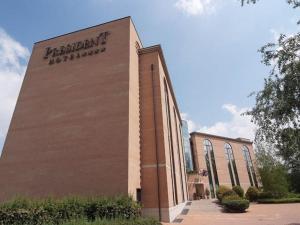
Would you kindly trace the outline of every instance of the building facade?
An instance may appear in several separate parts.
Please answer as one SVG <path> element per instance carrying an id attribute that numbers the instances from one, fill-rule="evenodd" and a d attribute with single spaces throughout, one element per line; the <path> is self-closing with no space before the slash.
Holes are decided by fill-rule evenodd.
<path id="1" fill-rule="evenodd" d="M 224 185 L 230 187 L 238 185 L 242 187 L 245 191 L 250 186 L 254 186 L 258 187 L 258 177 L 255 165 L 255 157 L 251 141 L 247 139 L 239 138 L 236 139 L 197 132 L 193 132 L 191 135 L 191 144 L 194 163 L 194 171 L 188 175 L 188 181 L 189 199 L 195 199 L 204 198 L 206 193 L 205 189 L 209 190 L 211 198 L 215 198 L 217 189 L 220 185 Z"/>
<path id="2" fill-rule="evenodd" d="M 183 147 L 181 118 L 162 50 L 160 45 L 144 48 L 130 17 L 121 19 L 66 34 L 35 43 L 6 139 L 0 162 L 0 201 L 7 200 L 15 196 L 44 197 L 51 196 L 62 197 L 68 195 L 90 196 L 128 194 L 143 204 L 143 214 L 153 216 L 163 221 L 171 221 L 182 209 L 187 199 L 187 183 L 184 163 L 185 157 Z"/>
<path id="3" fill-rule="evenodd" d="M 189 131 L 188 129 L 188 125 L 187 121 L 183 120 L 182 121 L 182 130 L 184 146 L 185 158 L 186 161 L 185 162 L 187 172 L 192 171 L 193 171 L 193 163 L 191 150 L 190 137 Z"/>

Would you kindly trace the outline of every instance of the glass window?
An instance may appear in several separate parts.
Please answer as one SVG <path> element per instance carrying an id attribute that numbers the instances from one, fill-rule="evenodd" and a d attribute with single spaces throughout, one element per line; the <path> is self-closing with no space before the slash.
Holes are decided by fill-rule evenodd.
<path id="1" fill-rule="evenodd" d="M 219 183 L 217 171 L 214 154 L 212 143 L 208 140 L 206 140 L 208 139 L 204 140 L 204 147 L 205 159 L 207 167 L 209 181 L 211 193 L 212 198 L 215 198 L 216 196 L 216 191 L 219 186 Z"/>
<path id="2" fill-rule="evenodd" d="M 249 150 L 246 146 L 243 146 L 242 149 L 243 154 L 246 164 L 248 174 L 251 186 L 252 186 L 256 185 L 254 186 L 258 187 L 258 184 L 254 168 L 253 164 Z"/>
<path id="3" fill-rule="evenodd" d="M 224 145 L 226 159 L 228 160 L 228 167 L 231 181 L 232 185 L 232 186 L 239 185 L 240 185 L 239 179 L 235 162 L 235 160 L 232 147 L 231 146 L 229 143 L 225 143 L 225 147 Z"/>

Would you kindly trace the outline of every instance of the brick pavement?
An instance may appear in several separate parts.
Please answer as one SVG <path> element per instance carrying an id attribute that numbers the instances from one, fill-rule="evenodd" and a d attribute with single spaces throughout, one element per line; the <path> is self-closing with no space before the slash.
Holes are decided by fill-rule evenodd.
<path id="1" fill-rule="evenodd" d="M 300 225 L 300 203 L 286 204 L 258 204 L 252 203 L 246 213 L 224 213 L 222 207 L 218 205 L 210 200 L 200 200 L 198 201 L 194 201 L 187 205 L 180 216 L 176 217 L 178 218 L 171 224 L 190 225 Z"/>

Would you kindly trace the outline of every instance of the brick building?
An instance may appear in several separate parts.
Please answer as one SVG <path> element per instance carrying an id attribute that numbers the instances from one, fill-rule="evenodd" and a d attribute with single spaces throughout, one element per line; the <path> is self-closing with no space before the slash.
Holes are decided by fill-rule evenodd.
<path id="1" fill-rule="evenodd" d="M 143 47 L 130 16 L 121 19 L 66 34 L 35 43 L 6 139 L 0 162 L 0 200 L 6 200 L 18 195 L 36 197 L 76 195 L 83 196 L 129 194 L 142 203 L 144 214 L 154 216 L 164 221 L 170 221 L 181 211 L 187 199 L 187 187 L 181 127 L 181 118 L 162 50 L 160 46 Z"/>
<path id="2" fill-rule="evenodd" d="M 192 153 L 194 164 L 194 171 L 188 174 L 188 185 L 189 199 L 191 200 L 205 197 L 205 189 L 209 190 L 211 198 L 215 198 L 217 189 L 221 184 L 230 187 L 237 185 L 241 186 L 245 191 L 250 186 L 254 186 L 258 187 L 258 179 L 255 164 L 255 157 L 251 140 L 240 138 L 235 138 L 237 139 L 197 132 L 193 132 L 191 135 L 191 141 Z"/>

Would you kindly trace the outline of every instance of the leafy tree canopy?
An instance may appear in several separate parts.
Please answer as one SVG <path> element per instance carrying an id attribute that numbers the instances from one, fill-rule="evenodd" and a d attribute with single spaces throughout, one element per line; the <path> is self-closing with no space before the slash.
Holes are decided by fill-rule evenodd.
<path id="1" fill-rule="evenodd" d="M 300 0 L 286 0 L 286 2 L 294 7 L 294 8 L 299 7 L 300 7 Z M 254 4 L 260 0 L 241 0 L 242 5 L 246 4 L 250 4 L 252 3 Z"/>
<path id="2" fill-rule="evenodd" d="M 256 104 L 247 114 L 252 116 L 253 121 L 259 126 L 256 137 L 263 141 L 267 141 L 275 144 L 278 150 L 279 155 L 293 168 L 300 168 L 300 33 L 288 37 L 282 34 L 281 35 L 277 43 L 269 43 L 260 49 L 263 63 L 271 67 L 270 75 L 265 81 L 264 88 L 256 94 Z"/>
<path id="3" fill-rule="evenodd" d="M 256 105 L 249 111 L 245 114 L 251 115 L 253 121 L 258 127 L 256 134 L 257 141 L 261 141 L 271 143 L 276 147 L 277 153 L 291 170 L 296 170 L 300 171 L 300 32 L 293 35 L 281 34 L 277 43 L 269 43 L 262 47 L 259 51 L 262 55 L 262 62 L 266 65 L 271 67 L 270 73 L 269 77 L 265 79 L 264 88 L 256 94 Z M 300 0 L 287 0 L 287 3 L 296 8 L 300 6 Z M 258 0 L 241 0 L 242 4 L 249 4 L 258 2 Z"/>

